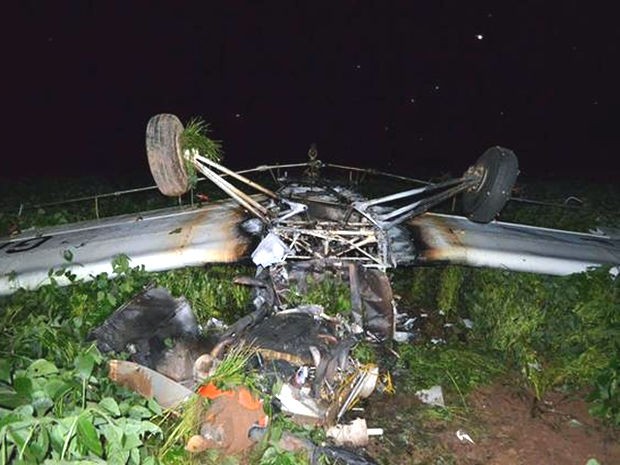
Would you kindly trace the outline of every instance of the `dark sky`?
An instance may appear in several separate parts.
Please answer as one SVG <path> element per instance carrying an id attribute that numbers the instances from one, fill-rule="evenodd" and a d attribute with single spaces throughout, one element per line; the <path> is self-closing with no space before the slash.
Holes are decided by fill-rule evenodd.
<path id="1" fill-rule="evenodd" d="M 442 1 L 220 2 L 218 6 L 209 2 L 23 1 L 3 12 L 6 36 L 4 58 L 5 126 L 2 176 L 56 174 L 113 176 L 147 172 L 143 130 L 151 114 L 173 112 L 185 120 L 199 115 L 212 124 L 215 137 L 224 140 L 227 165 L 240 169 L 271 161 L 302 161 L 311 142 L 317 142 L 321 159 L 396 171 L 416 176 L 418 172 L 461 172 L 491 144 L 512 147 L 520 158 L 523 174 L 537 176 L 552 174 L 615 178 L 620 143 L 619 98 L 620 28 L 612 6 L 605 9 L 602 2 L 540 1 L 496 2 Z"/>

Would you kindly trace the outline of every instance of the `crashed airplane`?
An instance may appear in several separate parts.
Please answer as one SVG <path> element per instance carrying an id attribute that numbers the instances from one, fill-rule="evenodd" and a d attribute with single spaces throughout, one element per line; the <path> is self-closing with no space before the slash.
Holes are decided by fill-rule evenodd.
<path id="1" fill-rule="evenodd" d="M 92 334 L 102 350 L 121 352 L 133 347 L 134 362 L 114 362 L 110 376 L 171 407 L 191 394 L 209 374 L 226 347 L 247 344 L 258 348 L 263 368 L 268 360 L 280 362 L 278 370 L 290 380 L 278 394 L 282 410 L 304 421 L 333 428 L 356 400 L 373 392 L 379 375 L 376 367 L 364 367 L 349 360 L 349 350 L 362 337 L 380 342 L 395 337 L 396 313 L 387 268 L 432 264 L 456 264 L 560 275 L 584 271 L 591 267 L 603 265 L 617 268 L 620 264 L 620 239 L 604 235 L 584 234 L 494 221 L 509 199 L 518 174 L 518 160 L 511 150 L 498 146 L 488 149 L 461 177 L 371 198 L 363 197 L 355 187 L 331 182 L 324 172 L 331 170 L 350 175 L 369 173 L 403 181 L 414 181 L 401 176 L 320 162 L 313 146 L 307 163 L 265 166 L 237 173 L 193 150 L 181 149 L 181 136 L 185 128 L 176 116 L 164 113 L 150 118 L 145 135 L 150 170 L 160 191 L 166 196 L 179 197 L 190 190 L 190 170 L 201 174 L 229 196 L 227 200 L 47 228 L 0 239 L 0 296 L 20 288 L 33 289 L 47 282 L 49 269 L 64 269 L 85 280 L 105 271 L 112 275 L 111 260 L 120 254 L 129 255 L 133 266 L 143 265 L 148 272 L 215 263 L 228 263 L 250 258 L 258 268 L 255 276 L 239 278 L 238 283 L 253 287 L 251 310 L 246 317 L 219 332 L 215 341 L 205 342 L 186 302 L 175 300 L 163 289 L 149 289 L 121 308 Z M 351 319 L 328 316 L 316 305 L 291 308 L 288 296 L 291 287 L 302 290 L 308 279 L 318 280 L 336 275 L 349 285 L 351 293 Z M 199 347 L 188 366 L 154 355 L 152 344 L 170 337 L 197 343 Z M 434 206 L 461 195 L 464 217 L 429 212 Z M 253 173 L 270 173 L 278 187 L 273 190 L 246 177 Z M 158 311 L 157 323 L 150 325 L 132 320 L 137 315 L 147 321 Z M 242 437 L 260 416 L 252 413 Z M 147 381 L 148 389 L 135 380 L 136 372 Z M 296 177 L 288 174 L 296 170 L 302 172 Z"/>
<path id="2" fill-rule="evenodd" d="M 488 149 L 462 177 L 368 200 L 351 189 L 329 183 L 323 171 L 327 169 L 356 173 L 370 173 L 400 180 L 409 178 L 381 172 L 319 162 L 312 149 L 308 163 L 264 166 L 236 173 L 196 153 L 181 153 L 179 140 L 184 127 L 174 115 L 162 114 L 150 119 L 147 130 L 147 152 L 153 176 L 162 194 L 179 197 L 190 189 L 190 182 L 185 160 L 187 156 L 194 168 L 230 196 L 232 200 L 120 216 L 28 231 L 0 239 L 0 295 L 8 294 L 19 288 L 32 289 L 48 282 L 48 270 L 64 267 L 83 280 L 102 272 L 112 273 L 110 260 L 120 254 L 127 254 L 135 265 L 143 265 L 148 272 L 200 265 L 241 261 L 253 253 L 256 264 L 264 266 L 281 261 L 317 259 L 359 264 L 366 269 L 382 269 L 402 265 L 431 264 L 457 264 L 559 275 L 581 272 L 592 266 L 605 265 L 617 266 L 620 262 L 620 242 L 617 237 L 571 232 L 493 221 L 508 199 L 518 172 L 517 159 L 513 152 L 500 146 Z M 248 179 L 244 174 L 277 171 L 303 169 L 303 176 L 296 179 L 287 176 L 276 179 L 280 188 L 275 192 Z M 431 207 L 461 193 L 465 217 L 430 213 Z M 232 178 L 256 192 L 249 196 L 227 180 Z M 66 251 L 72 255 L 73 263 L 66 263 Z M 255 250 L 257 238 L 265 241 Z"/>

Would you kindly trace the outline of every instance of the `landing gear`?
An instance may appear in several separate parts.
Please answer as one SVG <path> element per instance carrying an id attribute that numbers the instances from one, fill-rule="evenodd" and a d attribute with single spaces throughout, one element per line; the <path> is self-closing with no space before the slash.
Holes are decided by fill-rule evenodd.
<path id="1" fill-rule="evenodd" d="M 472 175 L 477 176 L 481 179 L 477 184 L 463 192 L 463 209 L 466 216 L 474 222 L 485 223 L 492 221 L 505 205 L 510 196 L 519 171 L 517 158 L 513 151 L 498 146 L 487 149 L 473 166 L 468 169 L 464 176 Z"/>
<path id="2" fill-rule="evenodd" d="M 177 197 L 186 193 L 190 187 L 190 182 L 182 152 L 180 139 L 184 129 L 183 124 L 174 114 L 159 114 L 152 117 L 148 123 L 146 133 L 146 147 L 150 170 L 158 188 L 165 196 Z"/>

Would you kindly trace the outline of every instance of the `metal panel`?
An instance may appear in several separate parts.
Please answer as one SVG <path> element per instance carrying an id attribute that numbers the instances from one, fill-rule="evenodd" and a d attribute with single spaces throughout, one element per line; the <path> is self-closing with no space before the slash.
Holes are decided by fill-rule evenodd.
<path id="1" fill-rule="evenodd" d="M 606 236 L 572 232 L 500 222 L 485 224 L 474 223 L 463 217 L 429 213 L 413 219 L 409 223 L 413 233 L 418 255 L 416 261 L 420 263 L 450 263 L 556 275 L 564 275 L 584 271 L 589 267 L 603 265 L 620 266 L 620 240 Z"/>
<path id="2" fill-rule="evenodd" d="M 240 223 L 248 217 L 235 202 L 227 200 L 199 208 L 177 208 L 153 211 L 146 213 L 121 216 L 25 232 L 14 238 L 0 238 L 0 295 L 10 293 L 20 287 L 32 289 L 48 282 L 48 271 L 65 266 L 83 280 L 103 272 L 112 273 L 111 260 L 122 253 L 130 257 L 132 266 L 144 265 L 147 271 L 157 271 L 218 262 L 234 262 L 246 256 L 250 250 L 251 240 L 240 228 Z M 72 255 L 72 262 L 65 260 L 66 251 Z M 66 279 L 60 284 L 67 284 Z"/>

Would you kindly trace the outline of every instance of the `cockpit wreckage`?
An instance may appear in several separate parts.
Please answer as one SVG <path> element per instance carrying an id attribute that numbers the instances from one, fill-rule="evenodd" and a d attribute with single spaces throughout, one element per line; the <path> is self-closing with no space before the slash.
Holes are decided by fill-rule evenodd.
<path id="1" fill-rule="evenodd" d="M 163 114 L 152 117 L 147 126 L 146 147 L 151 172 L 161 193 L 178 197 L 188 192 L 193 171 L 201 174 L 229 196 L 229 200 L 50 228 L 0 240 L 0 295 L 19 287 L 34 288 L 45 282 L 48 270 L 63 266 L 82 279 L 110 270 L 110 259 L 126 253 L 134 264 L 151 271 L 241 260 L 249 256 L 256 266 L 255 276 L 238 278 L 238 284 L 252 286 L 251 310 L 243 318 L 204 337 L 185 299 L 173 299 L 165 289 L 149 288 L 121 308 L 91 334 L 103 351 L 130 352 L 133 361 L 112 361 L 110 377 L 171 408 L 197 392 L 213 400 L 200 431 L 186 447 L 197 452 L 213 446 L 229 453 L 239 452 L 260 438 L 267 421 L 262 404 L 246 389 L 222 391 L 205 382 L 227 352 L 239 347 L 253 347 L 256 365 L 266 377 L 281 379 L 279 391 L 272 393 L 280 409 L 298 422 L 325 426 L 337 444 L 363 445 L 374 431 L 358 421 L 350 425 L 341 424 L 347 411 L 360 399 L 368 396 L 381 384 L 378 367 L 357 362 L 350 351 L 362 338 L 380 342 L 392 339 L 399 321 L 387 269 L 399 266 L 450 263 L 561 275 L 583 271 L 592 266 L 620 264 L 620 239 L 600 234 L 585 234 L 498 222 L 494 219 L 508 201 L 518 174 L 517 158 L 511 150 L 497 146 L 489 149 L 460 177 L 367 199 L 353 188 L 332 182 L 323 174 L 330 169 L 353 176 L 368 173 L 402 181 L 416 181 L 400 176 L 319 162 L 314 145 L 307 163 L 267 166 L 236 173 L 195 151 L 181 149 L 182 124 L 175 115 Z M 350 287 L 351 314 L 330 316 L 318 305 L 294 305 L 290 298 L 292 287 L 301 293 L 309 281 L 319 282 L 336 276 Z M 314 457 L 327 456 L 358 464 L 374 462 L 336 447 L 317 446 L 292 436 L 283 439 L 292 450 L 305 449 Z M 465 216 L 428 213 L 431 208 L 460 195 Z M 271 173 L 278 187 L 274 191 L 247 177 L 248 173 Z M 73 263 L 63 263 L 64 251 L 71 251 Z M 298 178 L 287 174 L 299 169 Z"/>

